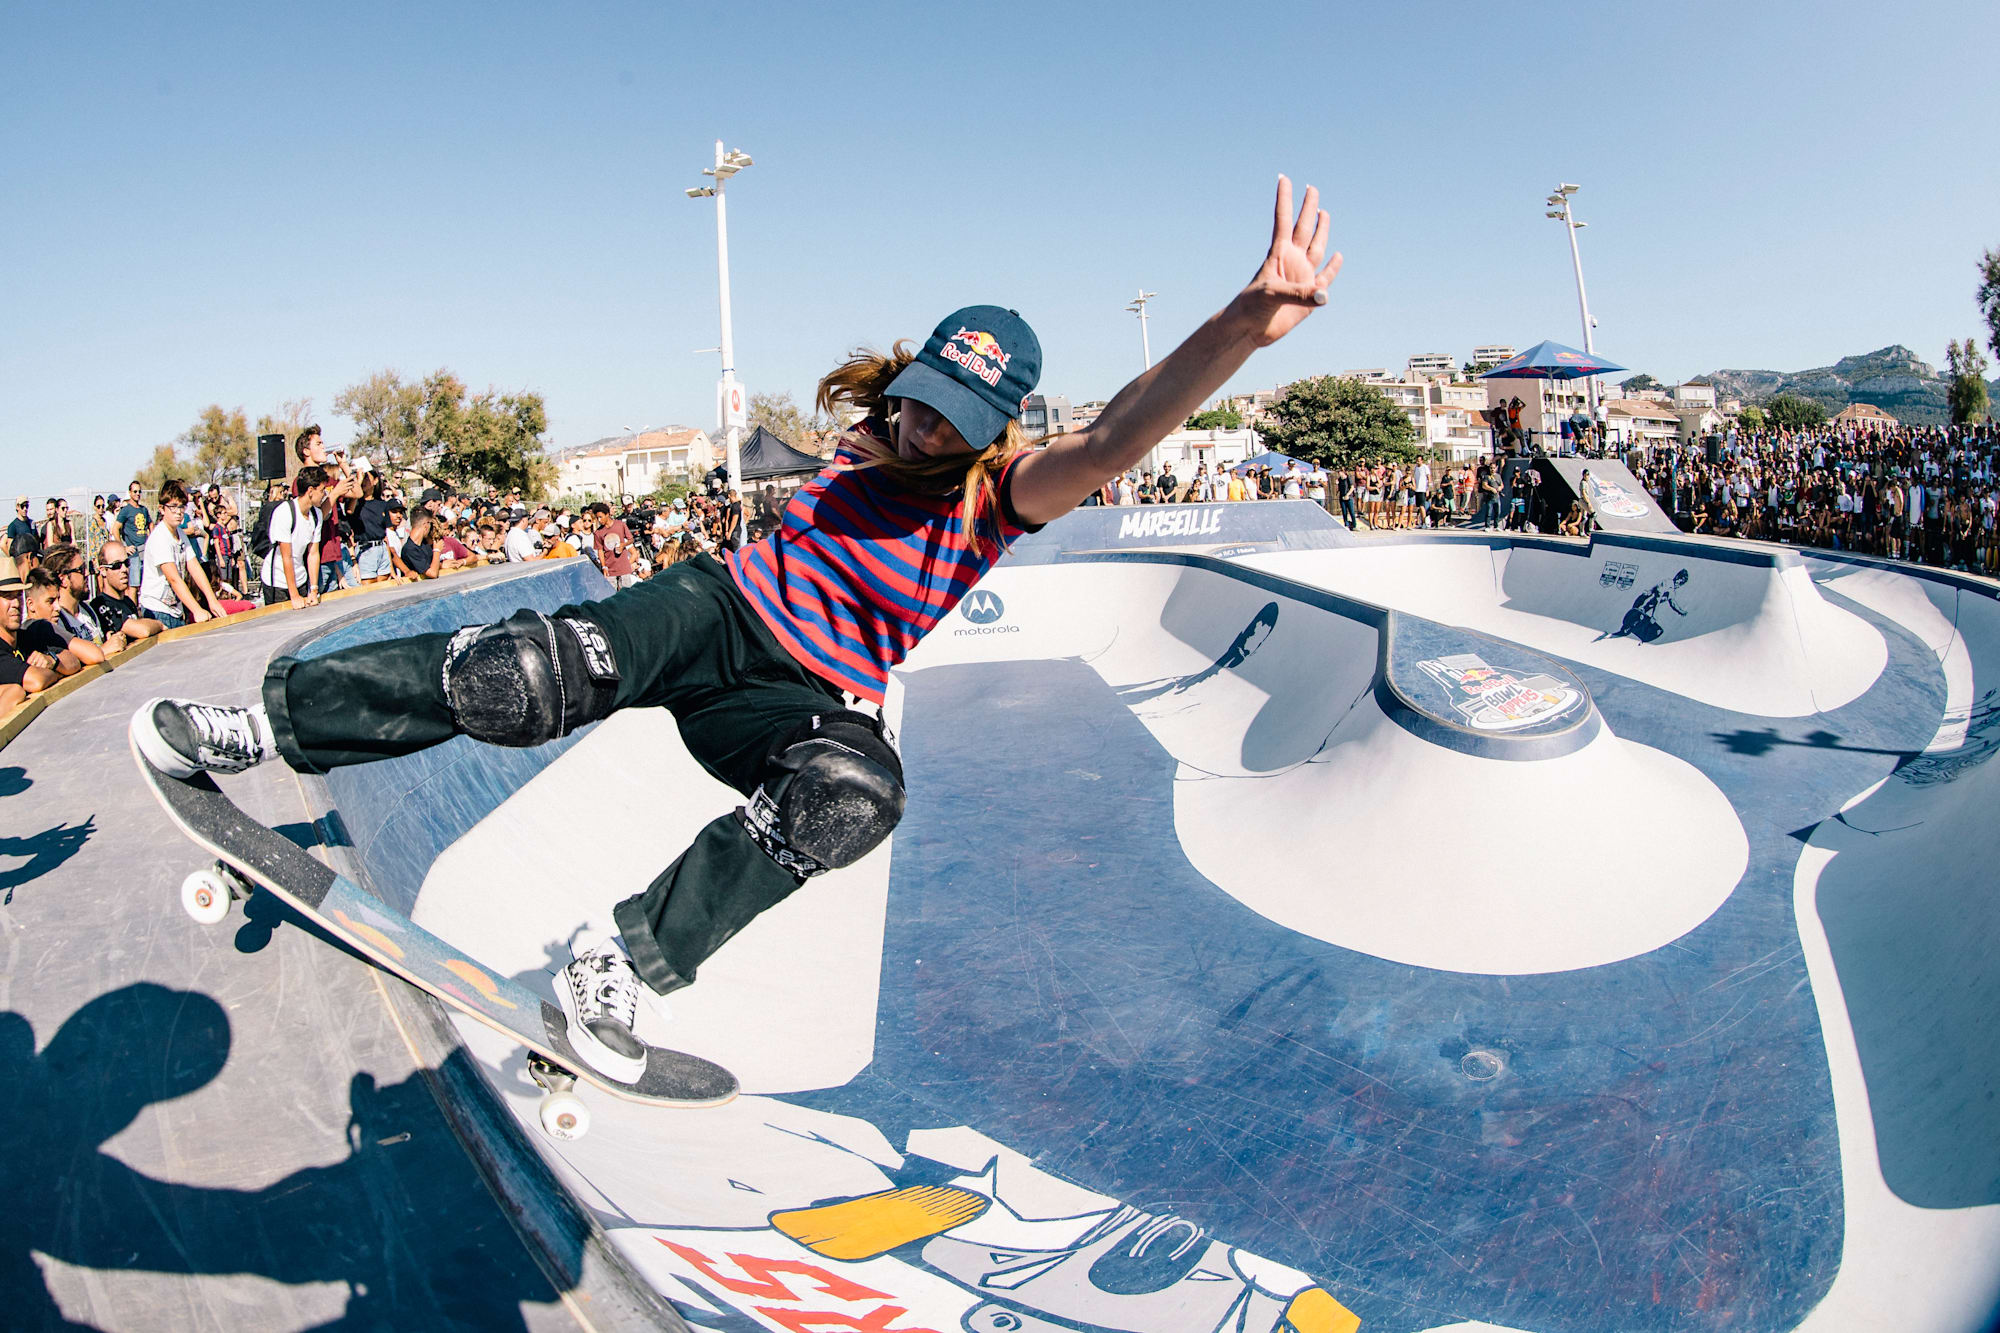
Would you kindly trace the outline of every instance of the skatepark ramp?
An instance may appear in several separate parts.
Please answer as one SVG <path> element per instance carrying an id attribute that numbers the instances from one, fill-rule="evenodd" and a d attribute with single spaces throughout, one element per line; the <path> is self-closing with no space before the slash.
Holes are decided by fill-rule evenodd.
<path id="1" fill-rule="evenodd" d="M 1542 456 L 1533 460 L 1543 476 L 1542 511 L 1559 516 L 1568 513 L 1572 502 L 1586 495 L 1602 531 L 1677 534 L 1679 529 L 1643 485 L 1624 464 L 1614 460 Z"/>
<path id="2" fill-rule="evenodd" d="M 1888 658 L 1884 639 L 1864 618 L 1821 595 L 1802 558 L 1789 548 L 1600 531 L 1587 546 L 1564 540 L 1462 536 L 1370 545 L 1332 558 L 1312 553 L 1256 553 L 1242 559 L 1253 567 L 1492 635 L 1641 681 L 1721 708 L 1772 717 L 1800 717 L 1840 708 L 1860 697 L 1881 676 Z"/>
<path id="3" fill-rule="evenodd" d="M 911 802 L 891 842 L 754 921 L 641 1034 L 729 1065 L 746 1092 L 725 1108 L 672 1112 L 602 1101 L 583 1140 L 542 1138 L 521 1052 L 480 1025 L 439 1023 L 468 1076 L 448 1086 L 495 1117 L 453 1112 L 476 1152 L 525 1158 L 498 1186 L 556 1191 L 633 1277 L 693 1328 L 1320 1333 L 1326 1330 L 1982 1330 L 2000 1309 L 2000 1072 L 1990 1015 L 2000 1006 L 2000 904 L 1991 893 L 2000 610 L 1991 583 L 1854 559 L 1615 532 L 1589 543 L 1445 535 L 1327 542 L 1323 525 L 1150 535 L 1119 547 L 1117 510 L 1066 519 L 985 579 L 893 678 L 886 712 L 903 748 Z M 321 840 L 429 929 L 533 987 L 738 797 L 692 764 L 669 718 L 635 710 L 540 751 L 499 751 L 464 740 L 312 784 Z M 580 562 L 468 595 L 399 601 L 289 646 L 305 653 L 604 593 Z"/>
<path id="4" fill-rule="evenodd" d="M 721 1110 L 667 1113 L 607 1103 L 588 1139 L 534 1144 L 620 1252 L 695 1327 L 793 1328 L 813 1309 L 862 1323 L 981 1329 L 1454 1329 L 1978 1327 L 1994 1304 L 2000 1236 L 1987 966 L 1974 956 L 2000 923 L 1967 921 L 1983 833 L 1978 662 L 1996 663 L 1990 591 L 1724 544 L 1605 533 L 1592 544 L 1451 538 L 1313 546 L 1317 523 L 1222 559 L 1223 539 L 1164 550 L 1105 550 L 1111 517 L 1088 513 L 1090 531 L 996 570 L 897 674 L 888 707 L 910 774 L 910 811 L 890 845 L 753 922 L 644 1035 L 730 1065 L 747 1091 Z M 412 911 L 428 927 L 534 985 L 736 797 L 692 765 L 667 718 L 634 713 L 499 775 L 483 748 L 455 741 L 408 775 L 382 764 L 335 775 L 355 808 L 394 807 L 444 847 L 430 860 L 397 833 L 397 883 L 423 865 Z M 466 1050 L 523 1125 L 538 1093 L 507 1043 L 461 1023 Z M 1917 831 L 1946 792 L 1964 826 L 1943 846 Z M 1884 900 L 1898 864 L 1921 864 L 1935 889 Z M 1891 826 L 1931 852 L 1879 846 Z"/>

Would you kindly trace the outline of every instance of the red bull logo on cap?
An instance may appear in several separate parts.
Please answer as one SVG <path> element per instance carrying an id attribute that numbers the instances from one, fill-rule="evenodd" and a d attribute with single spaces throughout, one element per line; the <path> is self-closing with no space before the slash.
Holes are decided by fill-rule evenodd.
<path id="1" fill-rule="evenodd" d="M 961 327 L 944 344 L 940 350 L 941 356 L 964 367 L 977 377 L 990 385 L 997 385 L 1011 355 L 1004 351 L 996 338 L 988 332 L 968 329 Z M 960 342 L 966 344 L 962 350 L 959 346 Z"/>

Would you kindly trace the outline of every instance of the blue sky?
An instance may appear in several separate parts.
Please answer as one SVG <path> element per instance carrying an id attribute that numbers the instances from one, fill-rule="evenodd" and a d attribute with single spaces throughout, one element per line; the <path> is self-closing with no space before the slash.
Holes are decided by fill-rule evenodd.
<path id="1" fill-rule="evenodd" d="M 1509 6 L 945 5 L 32 5 L 0 4 L 0 403 L 0 488 L 113 488 L 212 401 L 256 413 L 307 396 L 336 441 L 351 428 L 330 410 L 337 392 L 378 370 L 452 369 L 471 385 L 543 392 L 557 447 L 647 424 L 713 425 L 717 330 L 713 204 L 685 198 L 718 137 L 756 157 L 728 194 L 737 369 L 749 387 L 809 397 L 816 378 L 851 347 L 917 336 L 961 303 L 1011 304 L 1040 332 L 1048 392 L 1104 398 L 1142 367 L 1131 295 L 1153 289 L 1152 345 L 1159 355 L 1223 303 L 1260 260 L 1277 172 L 1322 186 L 1346 264 L 1329 307 L 1245 368 L 1234 388 L 1495 342 L 1580 341 L 1568 248 L 1540 201 L 1558 180 L 1574 181 L 1599 351 L 1666 379 L 1727 366 L 1797 369 L 1901 341 L 1935 364 L 1947 340 L 1980 330 L 1972 295 L 1980 250 L 2000 246 L 2000 177 L 1993 165 L 2000 10 L 1985 5 L 1600 5 L 1533 21 Z"/>

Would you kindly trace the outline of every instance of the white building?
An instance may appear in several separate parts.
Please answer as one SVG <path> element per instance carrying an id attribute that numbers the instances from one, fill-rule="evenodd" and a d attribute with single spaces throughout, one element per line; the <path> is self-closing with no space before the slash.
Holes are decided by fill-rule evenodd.
<path id="1" fill-rule="evenodd" d="M 1492 434 L 1486 413 L 1481 409 L 1458 404 L 1432 404 L 1427 412 L 1424 442 L 1433 450 L 1443 452 L 1449 461 L 1460 462 L 1487 457 L 1492 453 Z"/>
<path id="2" fill-rule="evenodd" d="M 1492 451 L 1492 433 L 1486 410 L 1487 388 L 1481 383 L 1432 380 L 1429 384 L 1429 405 L 1424 439 L 1432 448 L 1444 450 L 1453 462 L 1490 455 Z"/>
<path id="3" fill-rule="evenodd" d="M 1669 404 L 1648 398 L 1626 397 L 1605 402 L 1606 433 L 1613 444 L 1626 447 L 1645 447 L 1662 444 L 1671 444 L 1680 439 L 1680 420 L 1675 409 Z"/>
<path id="4" fill-rule="evenodd" d="M 1517 355 L 1517 349 L 1510 345 L 1486 345 L 1473 348 L 1470 360 L 1475 365 L 1485 364 L 1494 365 L 1506 361 Z"/>
<path id="5" fill-rule="evenodd" d="M 1057 395 L 1031 394 L 1022 399 L 1021 428 L 1030 440 L 1052 435 L 1067 433 L 1075 429 L 1074 412 L 1068 398 Z"/>
<path id="6" fill-rule="evenodd" d="M 644 431 L 587 447 L 563 459 L 560 488 L 566 494 L 611 497 L 649 493 L 665 480 L 691 472 L 702 473 L 714 465 L 715 450 L 708 436 L 702 430 L 676 428 Z"/>
<path id="7" fill-rule="evenodd" d="M 1198 466 L 1207 463 L 1211 472 L 1228 469 L 1265 450 L 1260 436 L 1252 429 L 1246 427 L 1235 430 L 1177 431 L 1165 437 L 1141 460 L 1140 469 L 1158 475 L 1164 465 L 1170 465 L 1177 478 L 1184 480 L 1193 477 Z"/>
<path id="8" fill-rule="evenodd" d="M 1406 378 L 1411 381 L 1439 377 L 1450 379 L 1457 373 L 1457 365 L 1450 353 L 1428 352 L 1410 356 L 1406 363 Z"/>
<path id="9" fill-rule="evenodd" d="M 1679 438 L 1683 441 L 1696 440 L 1706 434 L 1724 429 L 1727 420 L 1718 406 L 1714 386 L 1706 380 L 1694 380 L 1673 386 L 1668 405 L 1677 418 Z"/>

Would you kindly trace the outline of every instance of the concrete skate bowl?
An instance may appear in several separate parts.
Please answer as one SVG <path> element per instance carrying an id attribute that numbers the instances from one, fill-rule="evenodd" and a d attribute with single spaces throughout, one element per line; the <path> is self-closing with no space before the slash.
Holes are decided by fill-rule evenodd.
<path id="1" fill-rule="evenodd" d="M 887 711 L 903 745 L 911 805 L 892 843 L 752 922 L 643 1033 L 735 1068 L 746 1095 L 720 1110 L 663 1113 L 600 1099 L 586 1139 L 524 1138 L 637 1273 L 697 1328 L 1014 1330 L 1981 1329 L 2000 1300 L 2000 1118 L 1995 1077 L 1992 858 L 2000 611 L 1987 584 L 1853 562 L 1671 540 L 1331 542 L 1306 534 L 1230 560 L 1182 549 L 1107 553 L 1096 530 L 1068 544 L 1053 525 L 1042 556 L 998 567 L 894 677 Z M 503 753 L 468 743 L 330 776 L 327 789 L 366 872 L 436 932 L 531 983 L 738 799 L 695 767 L 664 716 L 634 711 L 545 751 Z M 536 1095 L 518 1053 L 477 1025 L 457 1032 L 502 1106 L 532 1127 Z M 446 627 L 513 609 L 443 605 L 349 624 L 348 637 Z M 577 594 L 575 582 L 529 592 L 504 591 L 547 608 Z"/>

